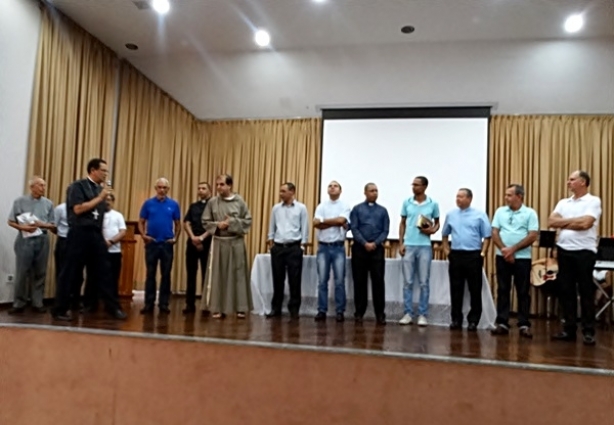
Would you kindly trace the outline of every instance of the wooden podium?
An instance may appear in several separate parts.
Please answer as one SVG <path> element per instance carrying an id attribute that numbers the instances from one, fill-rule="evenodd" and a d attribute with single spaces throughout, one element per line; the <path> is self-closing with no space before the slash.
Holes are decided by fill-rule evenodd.
<path id="1" fill-rule="evenodd" d="M 126 224 L 127 229 L 124 237 L 121 242 L 122 250 L 122 265 L 118 287 L 118 291 L 120 298 L 127 298 L 132 299 L 133 295 L 134 277 L 134 264 L 136 245 L 137 242 L 136 237 L 139 233 L 138 226 L 138 222 L 134 221 L 128 221 Z"/>

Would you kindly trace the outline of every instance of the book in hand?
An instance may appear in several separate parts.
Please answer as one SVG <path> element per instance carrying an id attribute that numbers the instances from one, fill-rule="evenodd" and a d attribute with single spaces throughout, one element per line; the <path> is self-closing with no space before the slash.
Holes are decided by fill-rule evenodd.
<path id="1" fill-rule="evenodd" d="M 423 229 L 425 229 L 431 227 L 433 224 L 433 222 L 429 219 L 423 215 L 419 215 L 419 216 L 416 223 L 416 227 Z"/>
<path id="2" fill-rule="evenodd" d="M 34 225 L 39 219 L 33 214 L 29 212 L 25 212 L 16 217 L 19 224 L 24 225 Z M 29 238 L 38 236 L 43 233 L 40 228 L 36 228 L 36 230 L 32 232 L 28 232 L 24 231 L 21 232 L 23 238 Z"/>

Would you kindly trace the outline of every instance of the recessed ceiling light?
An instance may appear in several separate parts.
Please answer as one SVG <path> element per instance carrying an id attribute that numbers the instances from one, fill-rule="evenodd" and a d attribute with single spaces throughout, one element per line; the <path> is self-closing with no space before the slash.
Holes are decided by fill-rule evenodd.
<path id="1" fill-rule="evenodd" d="M 270 43 L 270 36 L 268 32 L 265 30 L 261 29 L 257 31 L 256 32 L 254 38 L 256 44 L 261 47 L 265 47 L 269 45 Z"/>
<path id="2" fill-rule="evenodd" d="M 406 25 L 401 28 L 401 32 L 404 34 L 410 34 L 414 32 L 415 31 L 415 27 L 410 25 Z"/>
<path id="3" fill-rule="evenodd" d="M 576 14 L 568 17 L 565 22 L 564 27 L 566 31 L 570 33 L 574 33 L 580 31 L 582 28 L 584 24 L 584 20 L 582 15 L 580 14 Z"/>
<path id="4" fill-rule="evenodd" d="M 137 45 L 133 43 L 126 43 L 125 46 L 127 49 L 132 50 L 138 50 L 138 45 Z"/>
<path id="5" fill-rule="evenodd" d="M 152 6 L 154 10 L 158 13 L 162 15 L 167 13 L 170 9 L 170 4 L 168 0 L 153 0 L 152 2 Z"/>
<path id="6" fill-rule="evenodd" d="M 314 2 L 319 3 L 323 3 L 327 1 L 328 0 L 313 0 Z"/>

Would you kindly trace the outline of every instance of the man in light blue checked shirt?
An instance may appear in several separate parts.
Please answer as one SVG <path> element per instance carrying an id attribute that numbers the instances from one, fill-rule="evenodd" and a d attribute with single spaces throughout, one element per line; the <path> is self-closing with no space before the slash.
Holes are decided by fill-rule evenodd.
<path id="1" fill-rule="evenodd" d="M 275 205 L 272 210 L 268 235 L 268 240 L 271 256 L 271 264 L 273 276 L 273 295 L 270 312 L 265 317 L 272 318 L 281 316 L 286 273 L 288 277 L 290 293 L 288 308 L 292 320 L 298 319 L 301 300 L 301 282 L 304 246 L 308 243 L 309 228 L 307 212 L 305 205 L 295 200 L 296 187 L 292 182 L 283 183 L 280 189 L 280 198 L 282 202 Z"/>

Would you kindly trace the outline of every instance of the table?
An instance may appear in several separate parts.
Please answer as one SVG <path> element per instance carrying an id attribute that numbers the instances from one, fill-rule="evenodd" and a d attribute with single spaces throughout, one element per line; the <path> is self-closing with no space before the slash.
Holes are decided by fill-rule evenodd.
<path id="1" fill-rule="evenodd" d="M 429 311 L 429 324 L 435 325 L 446 326 L 450 324 L 451 303 L 450 298 L 448 270 L 448 262 L 434 260 L 431 265 Z M 254 307 L 253 313 L 263 315 L 269 312 L 273 293 L 272 275 L 270 258 L 270 254 L 258 254 L 254 261 L 251 273 L 251 285 Z M 385 279 L 386 285 L 386 315 L 389 320 L 399 320 L 403 315 L 403 282 L 401 266 L 401 259 L 386 259 Z M 304 315 L 315 315 L 317 311 L 317 269 L 315 256 L 303 256 L 302 285 L 302 303 L 300 313 Z M 485 273 L 482 272 L 482 296 L 483 312 L 478 327 L 482 329 L 493 329 L 496 317 L 496 310 L 488 281 Z M 346 258 L 346 279 L 347 311 L 353 312 L 353 285 L 350 259 Z M 329 314 L 334 314 L 334 287 L 332 272 L 329 284 Z M 466 286 L 464 299 L 463 310 L 465 317 L 470 308 L 469 292 Z M 414 283 L 414 300 L 419 300 L 419 285 Z M 370 301 L 365 317 L 375 317 Z M 286 282 L 285 290 L 284 309 L 286 309 L 288 294 L 288 286 Z M 369 300 L 371 295 L 369 289 Z"/>

